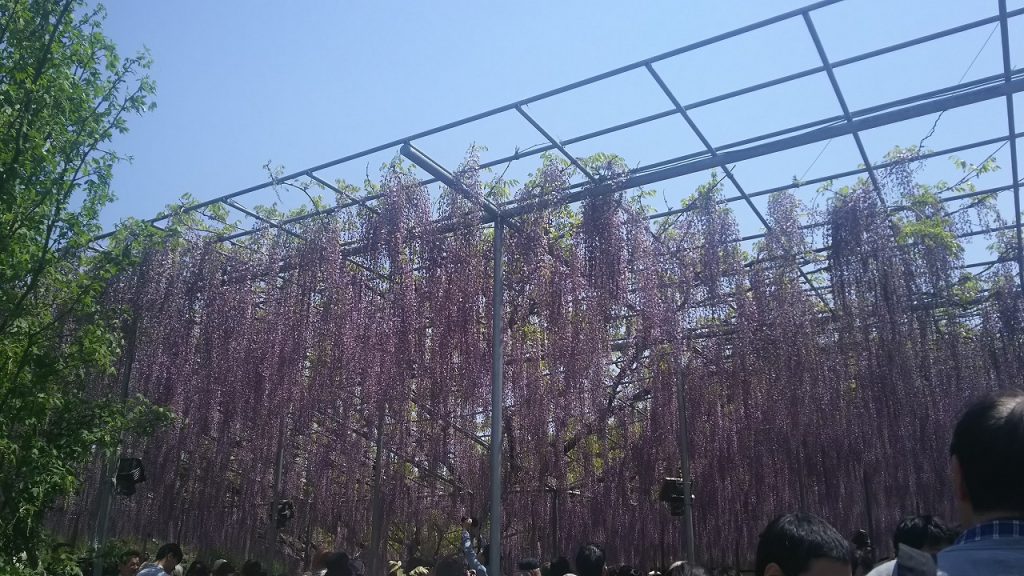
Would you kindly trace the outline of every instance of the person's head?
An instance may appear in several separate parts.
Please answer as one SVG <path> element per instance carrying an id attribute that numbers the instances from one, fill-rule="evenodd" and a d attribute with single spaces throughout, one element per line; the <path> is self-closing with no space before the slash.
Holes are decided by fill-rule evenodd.
<path id="1" fill-rule="evenodd" d="M 851 546 L 841 534 L 825 521 L 811 514 L 796 513 L 779 516 L 769 523 L 759 538 L 756 554 L 756 567 L 755 576 L 851 576 Z"/>
<path id="2" fill-rule="evenodd" d="M 480 520 L 476 517 L 465 516 L 461 518 L 462 525 L 464 529 L 472 534 L 476 534 L 479 533 L 480 527 Z"/>
<path id="3" fill-rule="evenodd" d="M 668 572 L 668 576 L 708 576 L 708 571 L 697 564 L 685 561 L 677 561 L 671 565 Z"/>
<path id="4" fill-rule="evenodd" d="M 552 562 L 550 566 L 550 576 L 563 576 L 572 572 L 572 568 L 569 559 L 564 556 L 560 556 Z"/>
<path id="5" fill-rule="evenodd" d="M 312 559 L 310 567 L 313 572 L 318 572 L 326 568 L 326 561 L 330 555 L 330 552 L 324 551 L 320 551 L 315 554 Z"/>
<path id="6" fill-rule="evenodd" d="M 326 576 L 353 576 L 350 559 L 347 553 L 343 552 L 335 552 L 327 557 L 325 562 L 326 572 Z"/>
<path id="7" fill-rule="evenodd" d="M 434 576 L 467 576 L 471 571 L 467 570 L 467 566 L 465 558 L 461 555 L 451 555 L 443 558 L 438 561 L 434 568 Z"/>
<path id="8" fill-rule="evenodd" d="M 523 576 L 541 576 L 541 563 L 536 559 L 530 558 L 522 560 L 517 563 L 517 571 Z"/>
<path id="9" fill-rule="evenodd" d="M 223 559 L 221 559 L 214 562 L 212 574 L 215 576 L 230 576 L 237 573 L 236 571 L 231 563 Z"/>
<path id="10" fill-rule="evenodd" d="M 185 573 L 185 576 L 210 576 L 210 569 L 205 563 L 199 560 L 195 560 L 190 564 L 188 569 Z"/>
<path id="11" fill-rule="evenodd" d="M 118 572 L 119 576 L 135 576 L 141 567 L 141 560 L 142 556 L 140 552 L 136 550 L 128 550 L 120 554 L 118 564 Z"/>
<path id="12" fill-rule="evenodd" d="M 860 529 L 862 530 L 857 530 L 851 540 L 856 549 L 863 550 L 869 550 L 873 549 L 873 544 L 867 531 Z"/>
<path id="13" fill-rule="evenodd" d="M 160 565 L 167 574 L 171 574 L 178 565 L 183 559 L 183 552 L 180 546 L 176 543 L 166 543 L 159 548 L 156 554 L 156 563 Z"/>
<path id="14" fill-rule="evenodd" d="M 1012 390 L 982 398 L 971 405 L 961 417 L 955 428 L 950 447 L 954 485 L 964 525 L 968 527 L 997 517 L 1024 517 L 1024 458 L 1024 390 Z"/>
<path id="15" fill-rule="evenodd" d="M 606 566 L 605 557 L 605 553 L 602 547 L 595 543 L 590 543 L 582 545 L 576 554 L 576 574 L 579 576 L 604 576 Z"/>
<path id="16" fill-rule="evenodd" d="M 875 565 L 875 553 L 873 545 L 869 535 L 865 530 L 858 530 L 851 539 L 851 541 L 854 547 L 852 568 L 854 576 L 863 576 L 872 570 Z"/>
<path id="17" fill-rule="evenodd" d="M 251 559 L 243 563 L 241 570 L 241 576 L 259 576 L 263 569 L 262 565 L 258 560 Z"/>
<path id="18" fill-rule="evenodd" d="M 920 515 L 905 518 L 899 523 L 894 533 L 893 542 L 893 551 L 898 551 L 900 544 L 934 555 L 946 547 L 952 544 L 955 539 L 955 531 L 946 525 L 939 517 L 930 515 Z"/>

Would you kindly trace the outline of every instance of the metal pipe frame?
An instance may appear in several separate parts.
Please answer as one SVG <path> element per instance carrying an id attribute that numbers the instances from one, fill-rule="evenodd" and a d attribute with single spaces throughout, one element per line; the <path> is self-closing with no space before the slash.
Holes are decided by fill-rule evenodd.
<path id="1" fill-rule="evenodd" d="M 1008 131 L 1010 138 L 1011 175 L 1013 184 L 1015 215 L 1015 226 L 1018 278 L 1021 287 L 1024 288 L 1024 240 L 1022 240 L 1021 215 L 1020 183 L 1014 110 L 1014 100 L 1012 94 L 1007 94 L 1006 99 L 1006 104 Z M 1004 69 L 1004 81 L 1010 83 L 1012 74 L 1009 46 L 1009 25 L 1006 0 L 999 0 L 999 7 L 1002 53 Z"/>
<path id="2" fill-rule="evenodd" d="M 500 576 L 502 553 L 501 539 L 502 531 L 502 495 L 503 399 L 504 345 L 504 257 L 504 220 L 499 218 L 495 223 L 493 241 L 492 352 L 491 438 L 490 445 L 490 554 L 487 572 L 489 576 Z"/>
<path id="3" fill-rule="evenodd" d="M 650 63 L 645 68 L 671 102 L 693 133 L 697 136 L 712 158 L 718 158 L 719 153 L 706 137 L 679 102 L 677 98 Z M 768 221 L 746 193 L 729 167 L 723 164 L 721 169 L 739 193 L 741 197 L 765 229 L 769 230 L 771 226 Z M 832 306 L 821 292 L 817 288 L 812 279 L 804 272 L 802 268 L 798 268 L 798 272 L 805 283 L 812 289 L 819 300 L 826 309 L 833 313 Z"/>
<path id="4" fill-rule="evenodd" d="M 886 111 L 895 111 L 901 106 L 947 96 L 968 94 L 985 98 L 968 97 L 965 105 L 1000 96 L 1007 98 L 1009 132 L 1014 133 L 1012 95 L 1021 89 L 1015 82 L 1021 75 L 1021 69 L 1011 70 L 1008 55 L 1008 20 L 1024 14 L 1024 7 L 1009 11 L 1001 0 L 999 13 L 832 62 L 828 60 L 811 14 L 843 0 L 823 0 L 587 78 L 396 140 L 326 162 L 215 198 L 182 208 L 186 213 L 229 200 L 293 180 L 307 178 L 343 197 L 349 196 L 317 173 L 374 154 L 397 148 L 423 138 L 504 113 L 515 112 L 524 118 L 547 140 L 547 144 L 482 164 L 486 168 L 521 160 L 556 149 L 578 169 L 584 166 L 567 151 L 567 146 L 679 114 L 679 107 L 685 112 L 821 73 L 827 74 L 844 114 L 721 145 L 714 148 L 721 154 L 754 144 L 774 144 L 774 139 L 831 128 Z M 758 30 L 795 18 L 803 19 L 822 61 L 820 65 L 731 91 L 565 140 L 557 140 L 523 109 L 528 105 L 618 76 Z M 1004 70 L 1002 74 L 981 78 L 943 89 L 881 104 L 859 111 L 849 111 L 835 76 L 835 69 L 869 60 L 989 25 L 999 22 L 1003 30 Z M 860 140 L 859 131 L 902 121 L 901 115 L 881 117 L 846 134 L 854 136 L 867 173 L 877 188 L 877 178 L 871 175 L 878 166 L 872 166 Z M 278 222 L 283 225 L 337 212 L 352 206 L 373 211 L 374 196 L 352 197 L 343 205 Z M 698 162 L 692 168 L 700 167 L 702 161 L 712 168 L 708 150 L 659 162 L 633 171 L 637 175 L 646 171 L 682 163 Z M 797 139 L 788 141 L 785 146 L 751 147 L 744 150 L 744 158 L 751 158 L 804 145 Z M 220 241 L 235 240 L 272 227 L 256 219 L 257 225 L 253 229 L 219 237 Z M 1011 172 L 1015 172 L 1014 183 L 1020 180 L 1015 143 L 1011 140 Z M 1024 283 L 1024 243 L 1018 235 L 1018 267 Z M 575 184 L 572 189 L 594 184 L 593 176 L 583 168 L 587 181 Z M 994 95 L 983 89 L 1000 84 L 1006 88 L 1006 92 Z M 170 213 L 162 213 L 147 221 L 156 223 L 171 217 Z M 746 201 L 759 193 L 746 193 L 729 199 Z M 509 216 L 524 212 L 522 206 L 502 204 L 499 208 L 519 208 Z M 489 214 L 484 223 L 493 222 L 497 214 Z M 423 184 L 441 182 L 433 176 Z M 1015 200 L 1019 198 L 1019 184 L 1015 189 Z M 661 177 L 675 177 L 670 173 L 661 173 Z M 110 236 L 105 234 L 95 238 L 101 240 Z"/>
<path id="5" fill-rule="evenodd" d="M 834 69 L 827 56 L 822 42 L 815 27 L 810 13 L 805 12 L 802 16 L 808 31 L 814 43 L 835 95 L 842 110 L 844 118 L 847 123 L 852 123 L 853 119 L 849 108 L 841 90 L 834 72 Z M 885 200 L 880 183 L 876 175 L 859 133 L 855 131 L 852 134 L 864 165 L 867 169 L 870 179 L 882 205 L 885 206 Z"/>
<path id="6" fill-rule="evenodd" d="M 1016 213 L 1012 225 L 1001 228 L 1016 230 L 1015 261 L 1020 282 L 1024 287 L 1024 244 L 1020 212 L 1020 184 L 1013 97 L 1024 90 L 1024 68 L 1012 69 L 1009 53 L 1009 19 L 1024 15 L 1024 8 L 1008 11 L 1005 0 L 998 0 L 999 13 L 832 62 L 813 22 L 813 13 L 843 0 L 821 0 L 799 8 L 498 107 L 210 199 L 147 219 L 152 225 L 184 212 L 192 212 L 219 203 L 244 213 L 256 223 L 251 229 L 209 238 L 215 242 L 229 242 L 277 228 L 298 236 L 286 226 L 321 217 L 329 217 L 347 209 L 377 211 L 373 204 L 381 194 L 353 196 L 328 181 L 322 171 L 389 150 L 405 156 L 431 176 L 421 184 L 442 183 L 465 196 L 465 190 L 452 174 L 415 146 L 422 139 L 501 114 L 516 113 L 542 137 L 547 143 L 481 164 L 481 169 L 522 161 L 555 149 L 586 179 L 567 186 L 559 200 L 563 205 L 720 168 L 739 194 L 725 199 L 724 203 L 743 201 L 767 230 L 770 224 L 751 199 L 795 187 L 866 174 L 881 197 L 877 171 L 894 163 L 872 163 L 859 135 L 864 131 L 991 100 L 1006 99 L 1008 135 L 961 145 L 938 152 L 921 152 L 922 159 L 1007 141 L 1010 147 L 1012 183 L 998 191 L 1013 190 Z M 996 23 L 1000 23 L 1004 69 L 999 73 L 857 110 L 850 110 L 834 70 Z M 657 63 L 796 18 L 802 19 L 811 37 L 821 65 L 683 105 L 653 67 Z M 689 111 L 823 73 L 828 77 L 842 113 L 714 147 L 695 124 Z M 560 141 L 527 111 L 527 106 L 611 78 L 645 68 L 673 104 L 666 110 Z M 516 218 L 548 207 L 534 197 L 496 204 L 469 196 L 483 211 L 475 225 L 494 224 L 494 272 L 492 323 L 492 382 L 490 452 L 491 478 L 491 553 L 489 573 L 500 574 L 501 544 L 503 361 L 503 242 L 506 226 L 515 232 Z M 618 133 L 679 114 L 701 141 L 703 149 L 638 167 L 613 180 L 598 179 L 567 147 L 606 135 Z M 853 136 L 863 166 L 820 178 L 748 193 L 740 184 L 731 169 L 732 164 L 846 136 Z M 240 207 L 234 200 L 248 194 L 306 178 L 346 199 L 336 206 L 273 222 Z M 827 307 L 829 303 L 800 264 L 799 273 Z M 989 266 L 1010 260 L 1003 254 L 991 261 L 965 263 L 965 268 Z M 648 216 L 650 220 L 683 213 L 690 208 L 684 207 Z M 346 258 L 358 253 L 359 245 L 346 248 Z M 970 234 L 992 233 L 999 230 L 982 230 Z M 104 234 L 93 239 L 104 240 L 112 234 Z"/>

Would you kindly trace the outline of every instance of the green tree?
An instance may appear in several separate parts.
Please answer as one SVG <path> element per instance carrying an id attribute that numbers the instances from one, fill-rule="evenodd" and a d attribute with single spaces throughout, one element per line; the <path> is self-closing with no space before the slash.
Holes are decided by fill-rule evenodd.
<path id="1" fill-rule="evenodd" d="M 167 416 L 141 399 L 123 401 L 117 392 L 99 393 L 88 383 L 109 382 L 123 344 L 126 312 L 101 305 L 113 277 L 132 267 L 155 233 L 139 223 L 125 223 L 104 250 L 95 250 L 91 240 L 100 232 L 99 211 L 114 198 L 110 188 L 112 168 L 123 158 L 106 147 L 115 135 L 126 131 L 126 118 L 151 109 L 154 86 L 145 73 L 150 61 L 145 53 L 123 59 L 101 29 L 105 11 L 82 0 L 0 0 L 0 432 L 0 574 L 44 569 L 49 555 L 41 520 L 56 499 L 75 490 L 83 465 L 106 449 L 114 448 L 124 432 L 144 433 Z"/>

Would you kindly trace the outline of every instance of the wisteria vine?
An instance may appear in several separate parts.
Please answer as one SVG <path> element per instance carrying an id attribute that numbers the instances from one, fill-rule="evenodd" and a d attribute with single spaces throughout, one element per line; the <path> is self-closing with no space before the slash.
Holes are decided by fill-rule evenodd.
<path id="1" fill-rule="evenodd" d="M 913 154 L 884 173 L 883 191 L 865 182 L 835 192 L 821 214 L 828 256 L 814 252 L 802 215 L 807 209 L 788 191 L 770 198 L 767 234 L 751 255 L 743 253 L 737 224 L 717 180 L 698 189 L 681 214 L 653 229 L 641 204 L 619 193 L 590 197 L 575 208 L 560 203 L 574 167 L 550 158 L 515 195 L 538 206 L 508 233 L 505 266 L 504 558 L 566 554 L 584 540 L 602 541 L 615 561 L 647 566 L 665 565 L 681 551 L 681 525 L 656 498 L 661 479 L 679 474 L 678 390 L 685 390 L 689 450 L 694 478 L 697 551 L 706 564 L 749 566 L 757 532 L 774 514 L 799 509 L 820 513 L 846 533 L 866 527 L 880 544 L 899 515 L 920 511 L 952 515 L 944 446 L 957 411 L 977 392 L 1021 382 L 1024 371 L 1024 304 L 1006 264 L 984 277 L 964 274 L 957 234 L 973 224 L 965 214 L 988 208 L 980 202 L 954 213 L 915 180 Z M 401 164 L 392 164 L 382 174 L 377 202 L 337 216 L 304 222 L 291 236 L 269 229 L 234 246 L 187 234 L 110 287 L 110 303 L 136 309 L 139 321 L 130 389 L 174 410 L 176 422 L 151 439 L 130 439 L 124 452 L 143 458 L 150 478 L 134 497 L 117 502 L 113 532 L 124 537 L 168 539 L 241 557 L 277 549 L 297 563 L 307 544 L 356 552 L 380 540 L 387 558 L 433 557 L 447 544 L 460 514 L 487 515 L 489 477 L 491 234 L 476 201 L 489 194 L 474 151 L 456 174 L 463 188 L 434 197 Z M 74 538 L 90 533 L 99 469 L 87 471 L 81 496 L 66 504 L 54 524 Z M 271 527 L 271 503 L 281 498 L 295 503 L 296 517 L 279 532 Z M 624 171 L 622 162 L 603 155 L 587 166 L 606 183 Z M 818 267 L 807 286 L 799 268 Z"/>

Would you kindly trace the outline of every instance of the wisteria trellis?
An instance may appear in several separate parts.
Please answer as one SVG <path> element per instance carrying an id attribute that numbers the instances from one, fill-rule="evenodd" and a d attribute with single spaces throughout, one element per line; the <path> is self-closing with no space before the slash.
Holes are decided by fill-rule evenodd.
<path id="1" fill-rule="evenodd" d="M 713 181 L 696 192 L 689 211 L 655 230 L 625 192 L 589 198 L 575 209 L 560 204 L 572 168 L 550 160 L 517 194 L 545 207 L 519 218 L 506 237 L 503 557 L 568 555 L 583 540 L 603 541 L 612 560 L 653 567 L 679 556 L 680 524 L 656 498 L 660 480 L 680 472 L 676 386 L 684 370 L 698 557 L 709 565 L 749 565 L 757 532 L 774 514 L 799 509 L 820 513 L 846 533 L 868 527 L 882 545 L 899 515 L 922 510 L 952 516 L 945 445 L 956 414 L 970 397 L 998 386 L 1019 385 L 1024 368 L 1024 307 L 1009 264 L 965 285 L 958 245 L 907 233 L 915 222 L 935 223 L 952 237 L 973 224 L 979 204 L 955 218 L 935 217 L 926 205 L 896 219 L 882 200 L 905 201 L 917 193 L 911 157 L 885 172 L 881 196 L 866 182 L 837 194 L 824 212 L 830 309 L 803 285 L 797 267 L 811 251 L 794 194 L 777 192 L 768 204 L 770 229 L 754 255 L 741 252 L 736 222 Z M 397 163 L 383 172 L 377 208 L 303 222 L 301 239 L 268 230 L 238 247 L 196 238 L 148 255 L 143 266 L 111 289 L 111 304 L 132 306 L 140 316 L 131 388 L 177 413 L 175 425 L 151 439 L 130 441 L 126 450 L 146 461 L 149 478 L 136 496 L 117 503 L 113 532 L 124 537 L 167 539 L 240 556 L 266 553 L 271 502 L 278 497 L 295 501 L 297 517 L 282 530 L 278 546 L 292 551 L 309 537 L 319 545 L 355 551 L 373 539 L 375 485 L 383 497 L 377 514 L 389 558 L 432 555 L 428 544 L 466 512 L 486 515 L 490 374 L 491 229 L 479 226 L 479 205 L 464 198 L 485 194 L 473 154 L 457 174 L 463 195 L 445 189 L 434 206 L 426 189 Z M 91 472 L 82 496 L 65 508 L 58 523 L 67 533 L 88 532 L 97 493 Z M 611 162 L 590 166 L 604 182 L 615 179 L 622 167 Z M 281 485 L 273 486 L 278 449 L 284 453 Z M 552 541 L 552 500 L 560 518 L 557 544 Z"/>

